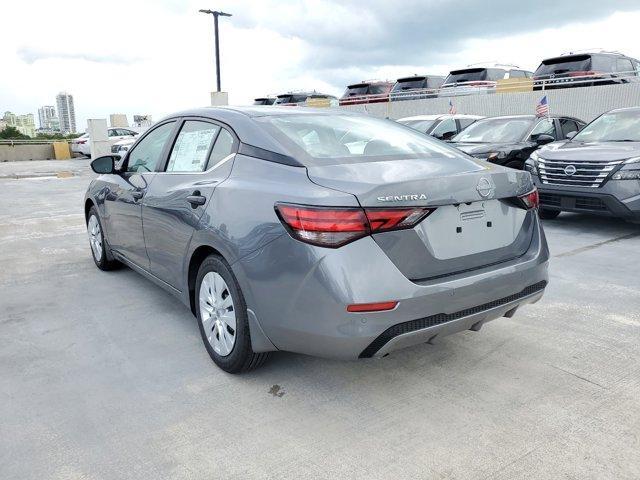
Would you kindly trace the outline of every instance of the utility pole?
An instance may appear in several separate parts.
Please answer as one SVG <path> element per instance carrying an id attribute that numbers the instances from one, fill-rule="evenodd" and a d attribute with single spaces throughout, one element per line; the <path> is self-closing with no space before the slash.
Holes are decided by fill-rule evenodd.
<path id="1" fill-rule="evenodd" d="M 231 17 L 231 14 L 220 11 L 214 11 L 210 10 L 200 9 L 199 12 L 207 14 L 213 15 L 214 19 L 215 51 L 216 70 L 217 82 L 217 92 L 221 92 L 220 62 L 219 47 L 218 16 Z"/>

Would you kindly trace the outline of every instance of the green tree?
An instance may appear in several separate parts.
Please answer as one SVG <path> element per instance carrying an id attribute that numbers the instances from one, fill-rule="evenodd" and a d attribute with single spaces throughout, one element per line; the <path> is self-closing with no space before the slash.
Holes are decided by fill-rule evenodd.
<path id="1" fill-rule="evenodd" d="M 8 139 L 13 140 L 26 139 L 31 138 L 19 132 L 16 127 L 10 126 L 6 127 L 0 131 L 0 139 Z"/>

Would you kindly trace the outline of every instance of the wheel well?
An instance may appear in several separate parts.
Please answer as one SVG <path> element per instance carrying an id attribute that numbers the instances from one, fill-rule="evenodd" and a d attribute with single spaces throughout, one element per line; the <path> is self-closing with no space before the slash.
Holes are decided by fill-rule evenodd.
<path id="1" fill-rule="evenodd" d="M 87 199 L 85 203 L 84 211 L 85 215 L 85 222 L 87 222 L 90 209 L 95 205 L 91 199 Z"/>
<path id="2" fill-rule="evenodd" d="M 214 254 L 220 256 L 220 253 L 212 247 L 204 245 L 197 248 L 193 253 L 189 262 L 188 275 L 188 284 L 190 303 L 190 307 L 194 315 L 196 315 L 195 304 L 195 290 L 197 277 L 199 268 L 203 261 L 210 255 Z"/>

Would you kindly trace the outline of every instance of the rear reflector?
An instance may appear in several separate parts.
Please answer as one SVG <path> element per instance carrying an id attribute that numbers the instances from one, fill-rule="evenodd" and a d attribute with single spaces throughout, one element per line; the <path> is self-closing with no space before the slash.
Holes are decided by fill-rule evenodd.
<path id="1" fill-rule="evenodd" d="M 397 306 L 398 302 L 396 301 L 389 301 L 387 302 L 370 303 L 362 304 L 353 304 L 347 306 L 347 311 L 355 313 L 372 312 L 386 311 L 393 310 Z"/>
<path id="2" fill-rule="evenodd" d="M 433 208 L 417 207 L 391 208 L 330 207 L 320 207 L 279 203 L 275 207 L 276 213 L 291 236 L 301 241 L 315 245 L 332 248 L 336 248 L 373 233 L 379 233 L 387 231 L 414 227 L 434 210 Z"/>

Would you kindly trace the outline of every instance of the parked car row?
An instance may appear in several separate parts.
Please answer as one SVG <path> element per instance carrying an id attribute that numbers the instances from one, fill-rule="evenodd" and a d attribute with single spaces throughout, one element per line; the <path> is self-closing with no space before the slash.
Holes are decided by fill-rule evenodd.
<path id="1" fill-rule="evenodd" d="M 308 106 L 318 106 L 333 107 L 338 106 L 338 100 L 335 96 L 314 91 L 308 92 L 300 91 L 302 92 L 290 92 L 274 96 L 260 97 L 255 99 L 253 105 L 257 106 L 266 105 L 295 106 L 307 105 Z"/>
<path id="2" fill-rule="evenodd" d="M 472 156 L 499 165 L 519 170 L 525 169 L 531 174 L 539 191 L 540 203 L 540 216 L 545 219 L 556 218 L 563 210 L 619 217 L 640 223 L 640 107 L 608 111 L 588 124 L 579 119 L 567 116 L 553 116 L 540 118 L 533 115 L 515 115 L 482 118 L 460 115 L 430 115 L 402 118 L 397 122 L 442 140 Z"/>
<path id="3" fill-rule="evenodd" d="M 110 147 L 123 140 L 130 140 L 135 139 L 139 132 L 126 128 L 116 127 L 116 128 L 107 128 L 108 142 Z M 91 157 L 90 142 L 90 137 L 88 131 L 77 138 L 73 139 L 70 146 L 72 154 L 79 154 Z"/>
<path id="4" fill-rule="evenodd" d="M 400 78 L 396 82 L 382 81 L 367 81 L 349 85 L 340 99 L 340 105 L 348 105 L 381 102 L 409 100 L 442 96 L 465 95 L 495 92 L 500 81 L 507 80 L 515 80 L 514 89 L 526 84 L 535 90 L 627 83 L 640 81 L 640 61 L 617 52 L 603 52 L 571 53 L 543 60 L 534 72 L 522 68 L 516 65 L 500 64 L 484 64 L 470 65 L 464 68 L 452 70 L 446 77 L 426 74 Z"/>

